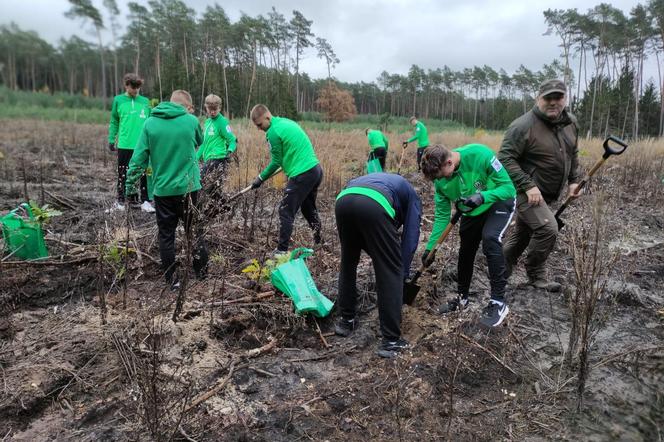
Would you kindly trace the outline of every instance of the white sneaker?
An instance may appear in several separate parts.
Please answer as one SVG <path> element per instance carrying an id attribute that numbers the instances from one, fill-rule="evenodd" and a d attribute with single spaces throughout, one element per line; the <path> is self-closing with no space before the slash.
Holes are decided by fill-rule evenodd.
<path id="1" fill-rule="evenodd" d="M 105 213 L 110 214 L 108 213 L 112 213 L 116 211 L 124 211 L 125 209 L 125 205 L 121 203 L 116 201 L 111 207 L 105 210 Z"/>
<path id="2" fill-rule="evenodd" d="M 140 207 L 143 212 L 152 213 L 153 213 L 156 211 L 154 207 L 150 201 L 144 201 L 141 205 Z"/>

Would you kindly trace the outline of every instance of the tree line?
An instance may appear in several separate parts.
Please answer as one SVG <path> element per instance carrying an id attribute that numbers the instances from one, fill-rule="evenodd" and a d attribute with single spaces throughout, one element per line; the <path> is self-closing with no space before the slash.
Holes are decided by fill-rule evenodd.
<path id="1" fill-rule="evenodd" d="M 0 27 L 0 80 L 7 88 L 49 92 L 58 91 L 108 98 L 122 90 L 121 77 L 124 72 L 136 72 L 145 78 L 144 94 L 164 100 L 173 89 L 182 88 L 190 90 L 200 110 L 204 95 L 214 92 L 223 98 L 226 115 L 233 117 L 246 116 L 253 102 L 265 102 L 278 114 L 296 117 L 303 112 L 320 111 L 319 93 L 333 80 L 333 69 L 340 61 L 329 41 L 312 33 L 312 21 L 295 9 L 288 17 L 273 7 L 269 13 L 252 17 L 244 13 L 234 23 L 217 3 L 198 14 L 181 0 L 149 0 L 146 5 L 130 2 L 128 16 L 123 21 L 115 0 L 104 0 L 100 9 L 89 0 L 69 0 L 70 7 L 65 15 L 92 33 L 96 40 L 92 43 L 75 35 L 52 46 L 35 32 L 22 30 L 14 23 Z M 535 71 L 523 65 L 512 73 L 485 65 L 455 71 L 447 66 L 426 70 L 414 64 L 406 74 L 382 72 L 374 82 L 335 83 L 352 94 L 358 113 L 400 116 L 417 115 L 424 119 L 434 118 L 452 120 L 470 127 L 502 130 L 519 115 L 531 107 L 539 85 L 545 78 L 564 78 L 569 88 L 570 105 L 586 135 L 601 136 L 609 132 L 626 137 L 661 136 L 664 123 L 661 68 L 657 84 L 643 81 L 645 60 L 654 56 L 659 69 L 664 48 L 664 0 L 648 0 L 647 4 L 635 6 L 628 15 L 604 2 L 582 14 L 575 9 L 543 11 L 548 33 L 560 38 L 561 57 Z M 314 79 L 300 70 L 302 57 L 316 55 L 326 67 L 328 78 Z M 103 38 L 105 28 L 110 30 L 110 39 Z M 125 25 L 121 34 L 120 20 Z"/>

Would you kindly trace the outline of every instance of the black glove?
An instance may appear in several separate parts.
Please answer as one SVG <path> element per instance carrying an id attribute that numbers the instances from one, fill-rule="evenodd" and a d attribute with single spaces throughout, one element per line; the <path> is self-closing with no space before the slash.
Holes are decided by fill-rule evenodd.
<path id="1" fill-rule="evenodd" d="M 109 151 L 114 152 L 116 151 L 115 143 L 111 142 L 109 142 L 108 147 Z"/>
<path id="2" fill-rule="evenodd" d="M 255 180 L 253 182 L 251 186 L 251 189 L 255 189 L 259 188 L 262 184 L 263 183 L 263 179 L 259 176 L 257 176 Z"/>
<path id="3" fill-rule="evenodd" d="M 402 144 L 402 148 L 405 148 L 403 149 L 407 148 L 408 144 L 409 144 L 408 141 L 403 141 Z"/>
<path id="4" fill-rule="evenodd" d="M 422 265 L 427 266 L 431 264 L 435 258 L 436 250 L 425 250 L 421 257 Z"/>
<path id="5" fill-rule="evenodd" d="M 478 192 L 466 198 L 462 201 L 462 204 L 469 208 L 473 209 L 478 207 L 484 203 L 484 199 L 481 193 Z"/>

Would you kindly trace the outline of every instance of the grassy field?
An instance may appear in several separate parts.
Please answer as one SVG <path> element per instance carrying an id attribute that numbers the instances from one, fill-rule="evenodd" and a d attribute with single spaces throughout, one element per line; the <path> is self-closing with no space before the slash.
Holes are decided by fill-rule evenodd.
<path id="1" fill-rule="evenodd" d="M 0 85 L 0 119 L 32 119 L 46 121 L 58 121 L 91 124 L 108 124 L 110 114 L 111 98 L 107 104 L 110 110 L 104 110 L 103 99 L 62 93 L 51 94 L 42 92 L 14 91 Z M 305 128 L 326 131 L 349 131 L 356 130 L 363 131 L 366 127 L 381 128 L 381 117 L 377 115 L 358 115 L 352 121 L 341 123 L 329 123 L 324 121 L 324 115 L 317 112 L 303 112 L 301 116 L 301 123 Z M 466 129 L 461 125 L 452 121 L 433 120 L 425 120 L 428 130 L 437 132 L 454 130 L 474 133 L 474 129 Z M 406 135 L 412 131 L 412 127 L 409 123 L 407 117 L 391 117 L 388 123 L 388 131 Z M 247 118 L 237 118 L 231 121 L 235 124 L 246 124 Z M 201 115 L 199 119 L 204 119 L 205 115 Z"/>

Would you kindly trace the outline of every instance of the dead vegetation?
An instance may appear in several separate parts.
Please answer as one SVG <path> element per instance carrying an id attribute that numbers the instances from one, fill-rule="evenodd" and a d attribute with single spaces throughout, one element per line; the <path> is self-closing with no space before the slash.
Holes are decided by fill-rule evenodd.
<path id="1" fill-rule="evenodd" d="M 661 440 L 664 404 L 661 388 L 664 363 L 662 304 L 664 300 L 664 211 L 655 202 L 664 195 L 662 147 L 649 141 L 637 145 L 597 174 L 584 197 L 565 212 L 566 228 L 551 262 L 552 272 L 567 283 L 564 295 L 540 293 L 524 287 L 521 268 L 511 282 L 510 320 L 493 334 L 479 328 L 475 320 L 487 297 L 486 267 L 479 256 L 473 289 L 479 292 L 471 309 L 449 319 L 434 315 L 431 308 L 455 288 L 457 234 L 450 235 L 434 266 L 438 274 L 423 275 L 423 291 L 413 307 L 404 307 L 403 331 L 414 348 L 393 362 L 373 356 L 378 337 L 373 274 L 368 259 L 360 264 L 361 326 L 348 340 L 331 336 L 334 316 L 320 320 L 294 316 L 290 302 L 263 280 L 241 273 L 255 259 L 261 263 L 274 247 L 276 206 L 284 183 L 281 178 L 235 202 L 216 218 L 203 220 L 211 256 L 210 275 L 204 282 L 191 278 L 180 293 L 172 293 L 161 279 L 154 218 L 137 211 L 110 217 L 102 213 L 113 197 L 114 161 L 103 150 L 104 127 L 12 121 L 0 128 L 0 194 L 7 210 L 29 195 L 63 210 L 46 232 L 51 259 L 27 263 L 10 259 L 0 262 L 0 436 L 15 440 L 481 440 L 540 438 L 575 440 L 579 438 Z M 334 196 L 348 178 L 360 172 L 367 148 L 363 132 L 312 132 L 326 174 L 320 202 L 325 243 L 307 262 L 320 291 L 332 299 L 336 297 L 338 250 L 333 213 Z M 235 192 L 249 183 L 268 156 L 260 134 L 255 129 L 239 127 L 241 163 L 232 166 L 227 187 Z M 425 210 L 424 232 L 429 232 L 433 215 L 431 188 L 413 173 L 414 151 L 406 160 L 407 175 L 422 193 Z M 433 138 L 451 146 L 477 140 L 497 148 L 499 138 L 491 135 L 435 134 Z M 311 231 L 299 220 L 294 235 L 296 245 L 311 245 Z M 591 163 L 601 149 L 597 140 L 584 147 L 583 163 Z M 177 233 L 181 262 L 188 258 L 185 234 Z M 399 152 L 391 152 L 387 165 L 395 170 Z M 179 297 L 182 302 L 177 322 L 171 321 Z M 389 134 L 398 147 L 399 134 Z M 582 390 L 583 407 L 576 411 Z"/>

